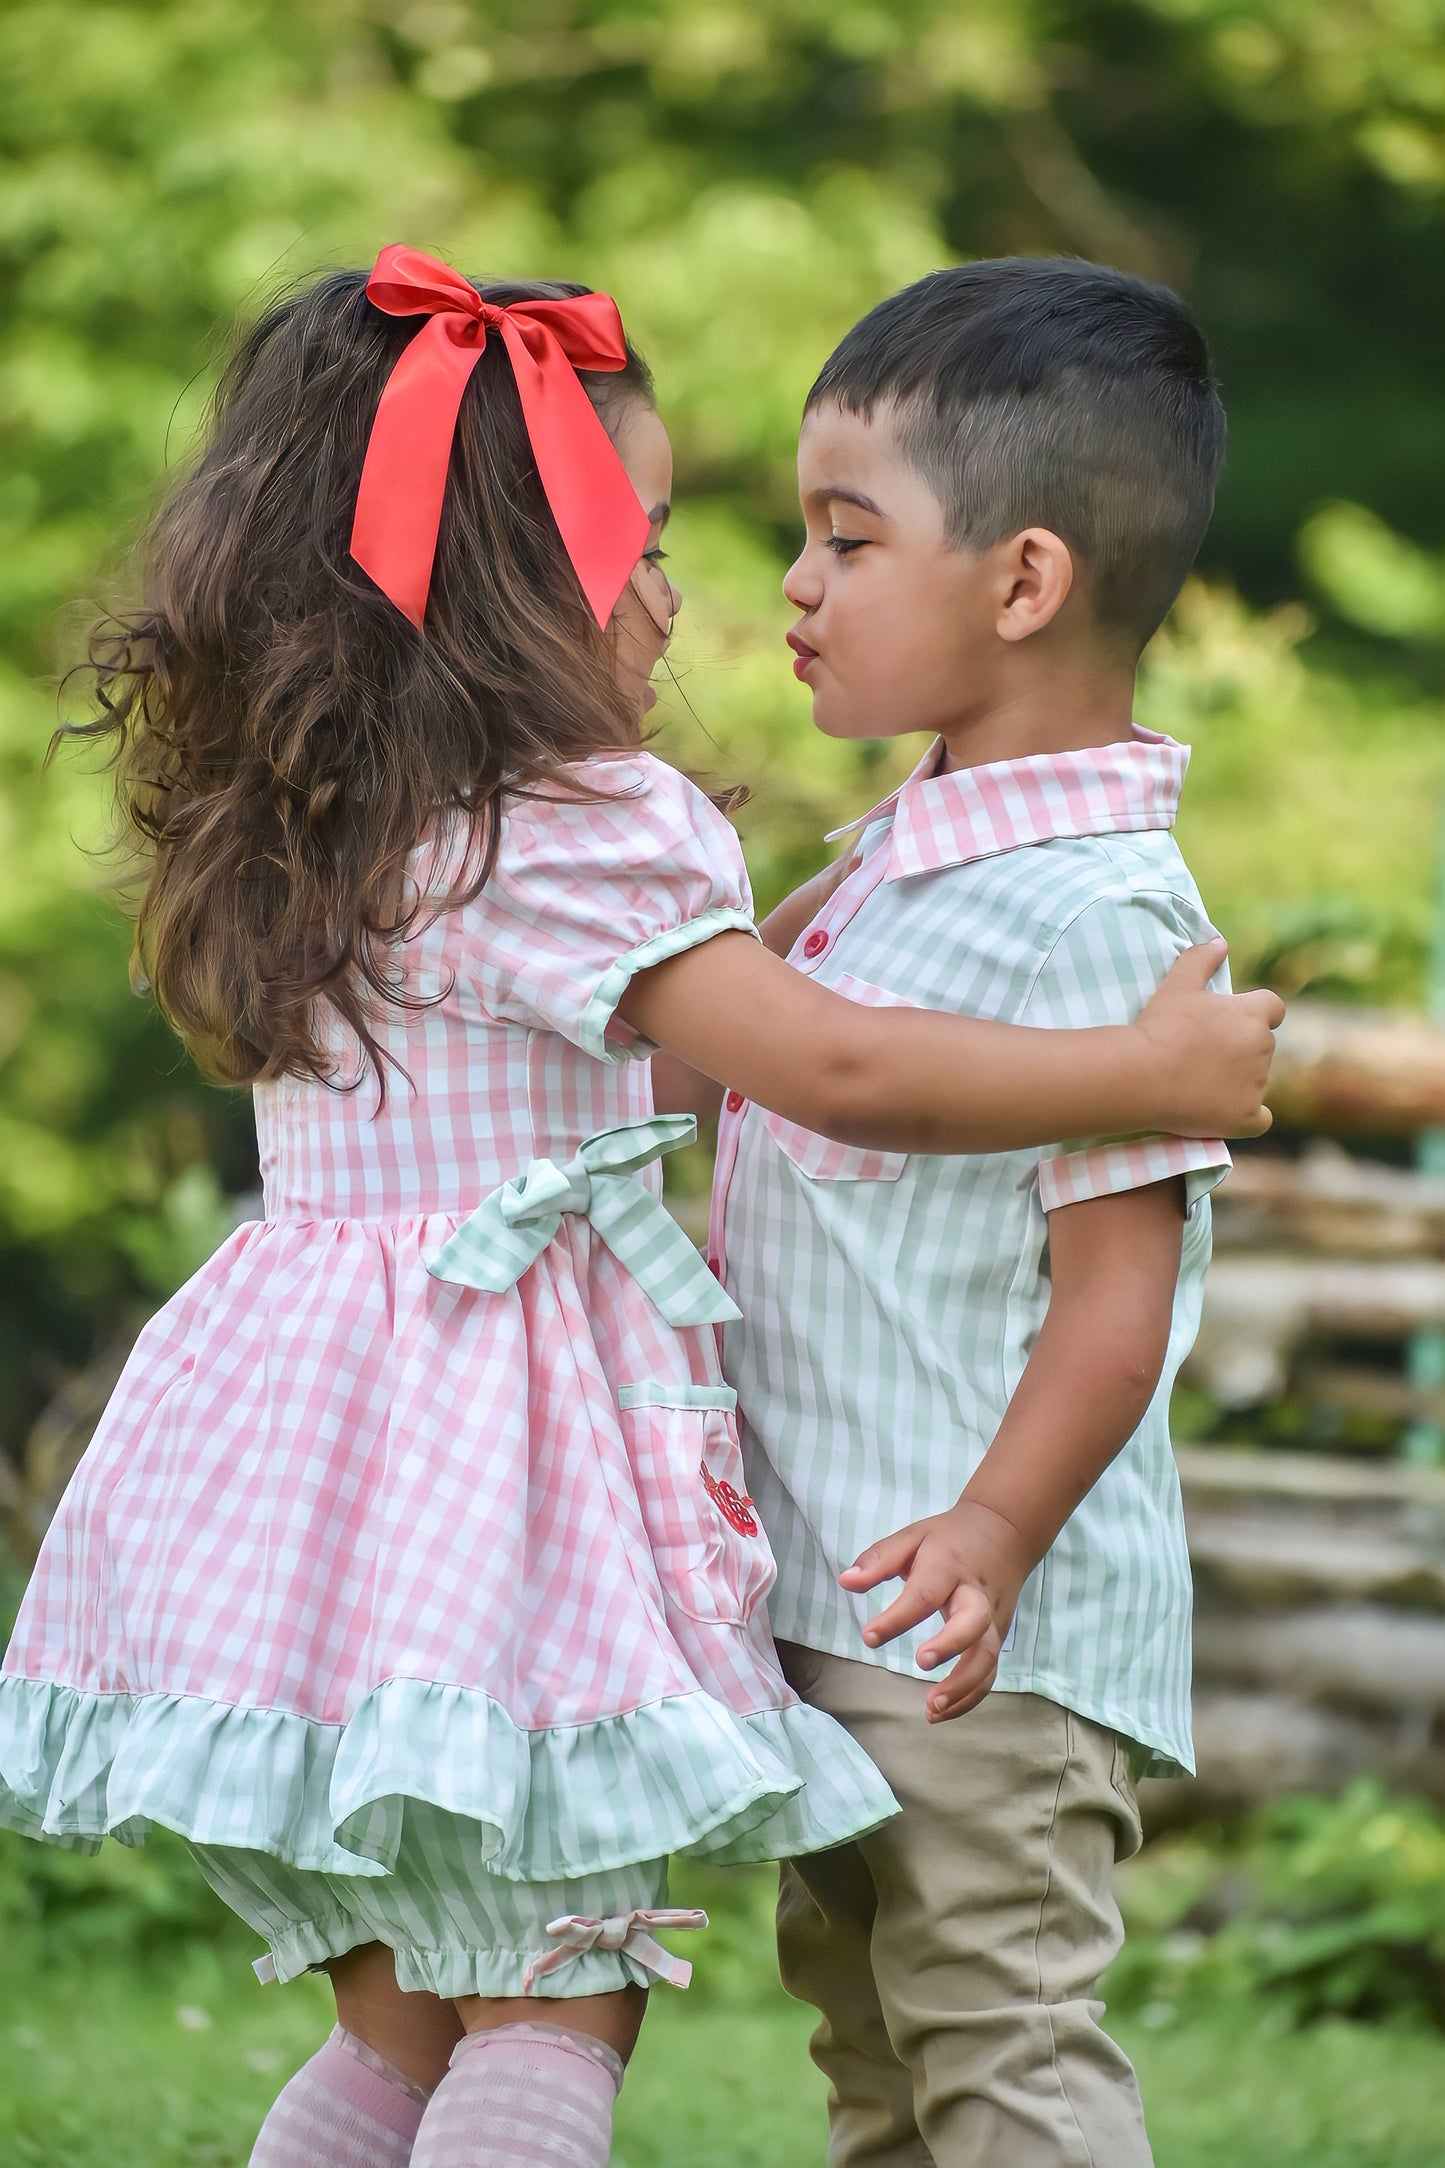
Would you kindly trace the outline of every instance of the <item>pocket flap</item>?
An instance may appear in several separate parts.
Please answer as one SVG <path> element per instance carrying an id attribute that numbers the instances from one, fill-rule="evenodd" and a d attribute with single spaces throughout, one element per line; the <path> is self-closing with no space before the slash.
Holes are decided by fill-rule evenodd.
<path id="1" fill-rule="evenodd" d="M 620 1386 L 617 1397 L 621 1409 L 660 1408 L 736 1411 L 737 1391 L 725 1385 L 673 1384 L 661 1381 L 646 1381 Z"/>
<path id="2" fill-rule="evenodd" d="M 769 1111 L 763 1117 L 766 1129 L 796 1169 L 810 1180 L 896 1182 L 906 1165 L 909 1155 L 847 1145 L 823 1136 Z M 919 1005 L 895 993 L 845 973 L 828 983 L 828 989 L 862 1006 L 915 1008 Z"/>

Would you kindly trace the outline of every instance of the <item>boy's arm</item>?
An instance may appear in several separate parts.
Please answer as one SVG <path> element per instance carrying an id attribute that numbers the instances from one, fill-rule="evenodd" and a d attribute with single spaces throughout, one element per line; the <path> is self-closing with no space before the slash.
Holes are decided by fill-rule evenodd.
<path id="1" fill-rule="evenodd" d="M 1069 1517 L 1137 1429 L 1158 1385 L 1168 1347 L 1184 1216 L 1184 1182 L 1176 1178 L 1059 1207 L 1049 1215 L 1051 1295 L 1045 1322 L 993 1443 L 953 1509 L 919 1522 L 870 1547 L 840 1578 L 845 1589 L 860 1594 L 891 1578 L 904 1578 L 902 1593 L 863 1631 L 874 1648 L 942 1612 L 943 1624 L 918 1654 L 923 1668 L 958 1659 L 927 1699 L 928 1721 L 937 1722 L 965 1713 L 988 1694 L 1023 1582 L 1050 1547 Z"/>
<path id="2" fill-rule="evenodd" d="M 1030 1359 L 992 1445 L 955 1508 L 874 1545 L 841 1580 L 855 1594 L 901 1573 L 908 1580 L 903 1594 L 864 1634 L 874 1646 L 942 1610 L 945 1624 L 919 1654 L 926 1668 L 956 1656 L 956 1668 L 928 1697 L 930 1721 L 963 1713 L 988 1691 L 1023 1580 L 1045 1553 L 1069 1516 L 1136 1429 L 1155 1391 L 1167 1351 L 1184 1212 L 1227 1171 L 1230 1156 L 1220 1141 L 1153 1136 L 1122 1143 L 1083 1142 L 1046 1157 L 1038 1165 L 1039 1196 L 1048 1224 L 1050 1304 Z M 1021 1016 L 1043 1026 L 1098 1024 L 1134 1016 L 1189 944 L 1210 931 L 1197 897 L 1173 888 L 1141 889 L 1129 882 L 1100 893 L 1063 927 L 1036 976 Z"/>
<path id="3" fill-rule="evenodd" d="M 856 868 L 859 860 L 856 850 L 850 850 L 786 896 L 759 925 L 758 929 L 765 946 L 777 955 L 786 957 L 810 922 L 831 898 L 844 879 Z"/>

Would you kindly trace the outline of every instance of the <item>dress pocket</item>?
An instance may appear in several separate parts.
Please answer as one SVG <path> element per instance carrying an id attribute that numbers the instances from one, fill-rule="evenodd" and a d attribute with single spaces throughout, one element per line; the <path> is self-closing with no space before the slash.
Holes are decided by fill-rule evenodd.
<path id="1" fill-rule="evenodd" d="M 771 1553 L 746 1490 L 736 1424 L 736 1394 L 728 1387 L 646 1381 L 622 1387 L 618 1395 L 620 1417 L 637 1493 L 666 1605 L 703 1624 L 745 1624 L 771 1585 L 775 1571 Z"/>
<path id="2" fill-rule="evenodd" d="M 892 1182 L 898 1180 L 908 1162 L 908 1155 L 850 1146 L 818 1134 L 768 1111 L 763 1117 L 767 1130 L 797 1170 L 811 1180 Z M 918 1007 L 904 997 L 847 974 L 840 974 L 827 989 L 866 1007 Z"/>

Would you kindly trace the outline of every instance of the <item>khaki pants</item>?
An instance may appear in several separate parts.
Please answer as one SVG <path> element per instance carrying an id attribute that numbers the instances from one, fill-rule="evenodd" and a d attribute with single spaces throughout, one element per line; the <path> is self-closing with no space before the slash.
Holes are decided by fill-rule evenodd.
<path id="1" fill-rule="evenodd" d="M 1137 1850 L 1141 1833 L 1126 1743 L 1099 1726 L 1040 1697 L 995 1692 L 970 1714 L 938 1727 L 924 1722 L 926 1684 L 869 1665 L 784 1644 L 780 1655 L 794 1689 L 842 1723 L 890 1780 L 903 1811 L 872 1837 L 784 1864 L 778 1915 L 779 1958 L 786 1988 L 822 2013 L 811 2051 L 831 2086 L 829 2168 L 1151 2168 L 1135 2075 L 1125 2055 L 1102 2030 L 1095 1984 L 1123 1939 L 1110 1879 L 1115 1861 Z"/>

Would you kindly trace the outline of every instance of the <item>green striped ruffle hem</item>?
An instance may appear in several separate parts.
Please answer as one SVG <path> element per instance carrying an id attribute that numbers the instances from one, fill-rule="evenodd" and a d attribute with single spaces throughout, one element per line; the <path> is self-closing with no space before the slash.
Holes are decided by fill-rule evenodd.
<path id="1" fill-rule="evenodd" d="M 396 1678 L 376 1688 L 344 1726 L 273 1709 L 239 1707 L 194 1697 L 91 1692 L 10 1675 L 0 1679 L 0 1825 L 90 1852 L 107 1836 L 136 1845 L 156 1823 L 197 1844 L 265 1852 L 302 1869 L 338 1875 L 384 1875 L 394 1869 L 409 1802 L 423 1802 L 476 1823 L 488 1870 L 519 1883 L 570 1878 L 681 1853 L 731 1865 L 831 1847 L 888 1819 L 897 1807 L 883 1777 L 832 1720 L 804 1704 L 737 1717 L 705 1693 L 673 1697 L 597 1722 L 530 1732 L 517 1727 L 492 1699 L 474 1689 Z"/>

